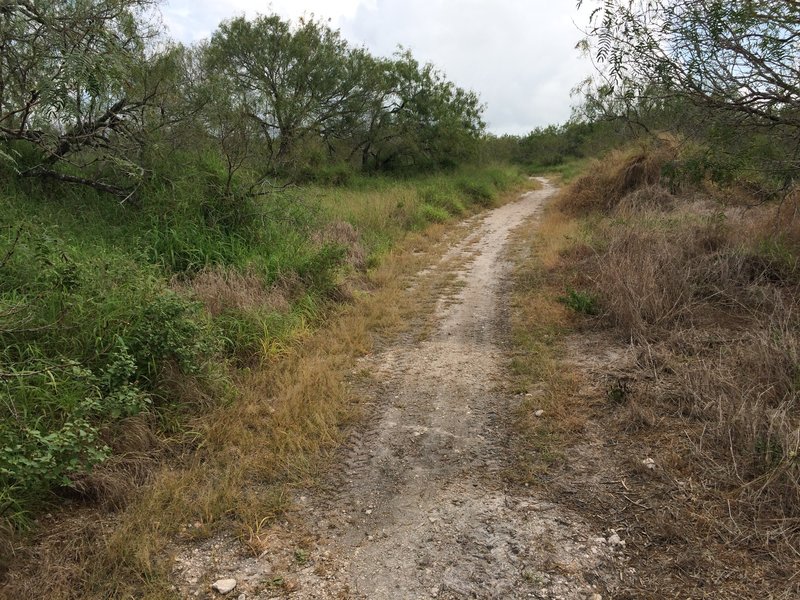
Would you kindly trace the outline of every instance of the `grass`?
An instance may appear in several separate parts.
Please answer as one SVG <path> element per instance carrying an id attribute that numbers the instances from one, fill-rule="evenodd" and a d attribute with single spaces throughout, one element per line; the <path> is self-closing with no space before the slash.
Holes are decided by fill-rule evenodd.
<path id="1" fill-rule="evenodd" d="M 583 173 L 591 159 L 569 159 L 558 165 L 550 166 L 542 166 L 534 165 L 527 168 L 528 174 L 532 176 L 545 176 L 558 183 L 565 184 L 569 183 Z"/>
<path id="2" fill-rule="evenodd" d="M 298 188 L 280 202 L 299 203 L 279 225 L 270 225 L 223 260 L 176 261 L 175 256 L 214 256 L 206 249 L 187 251 L 193 227 L 183 226 L 169 244 L 181 252 L 151 255 L 149 220 L 135 227 L 113 209 L 98 205 L 80 218 L 54 212 L 48 226 L 63 240 L 87 221 L 100 221 L 97 238 L 84 231 L 75 246 L 88 256 L 78 264 L 93 264 L 93 255 L 109 248 L 131 263 L 132 272 L 119 279 L 136 289 L 147 276 L 154 300 L 143 304 L 142 328 L 121 312 L 119 335 L 128 354 L 116 347 L 121 367 L 107 360 L 105 337 L 87 355 L 113 373 L 121 372 L 123 392 L 133 388 L 144 400 L 140 408 L 85 424 L 97 430 L 103 455 L 68 475 L 67 488 L 49 491 L 41 505 L 19 505 L 36 536 L 5 535 L 6 548 L 17 557 L 10 567 L 10 588 L 17 597 L 170 597 L 168 544 L 198 539 L 230 526 L 246 540 L 285 509 L 291 486 L 312 481 L 341 440 L 345 426 L 359 417 L 358 399 L 352 396 L 344 380 L 356 358 L 369 350 L 375 335 L 400 330 L 416 308 L 397 303 L 407 275 L 420 267 L 427 251 L 446 242 L 446 226 L 424 214 L 434 188 L 447 222 L 455 218 L 442 207 L 449 204 L 455 212 L 481 209 L 486 200 L 472 200 L 461 189 L 473 177 L 479 186 L 490 185 L 492 203 L 521 180 L 511 170 L 500 170 L 402 180 L 355 180 L 349 188 Z M 70 311 L 76 310 L 76 327 L 103 332 L 104 304 L 91 314 L 81 307 L 91 301 L 81 286 L 71 288 Z M 44 201 L 15 199 L 7 204 L 33 215 Z M 117 303 L 126 310 L 141 297 L 122 285 Z M 108 209 L 121 224 L 117 235 L 102 233 Z M 36 519 L 45 506 L 59 517 L 44 529 Z M 86 285 L 109 285 L 92 269 L 85 276 Z M 55 415 L 66 415 L 63 395 L 54 397 Z M 71 496 L 72 509 L 57 512 L 65 494 Z M 70 340 L 70 349 L 86 349 L 86 343 Z M 16 250 L 21 277 L 25 254 Z"/>
<path id="3" fill-rule="evenodd" d="M 512 333 L 515 351 L 510 367 L 513 391 L 522 397 L 514 418 L 514 455 L 517 459 L 509 475 L 512 480 L 527 484 L 538 483 L 551 465 L 558 461 L 575 433 L 582 428 L 586 417 L 576 393 L 579 381 L 575 372 L 563 366 L 563 337 L 574 325 L 575 315 L 560 299 L 563 288 L 562 270 L 564 263 L 561 254 L 583 235 L 576 224 L 549 204 L 540 220 L 530 222 L 514 233 L 513 244 L 516 265 L 512 298 Z"/>
<path id="4" fill-rule="evenodd" d="M 636 542 L 637 581 L 628 592 L 632 595 L 655 592 L 679 596 L 691 593 L 680 574 L 689 568 L 698 576 L 691 581 L 715 579 L 719 573 L 739 572 L 716 591 L 747 596 L 765 590 L 789 590 L 800 539 L 800 500 L 798 371 L 800 230 L 793 214 L 797 192 L 790 194 L 783 203 L 740 209 L 742 190 L 706 186 L 671 189 L 663 164 L 680 164 L 681 157 L 669 146 L 616 152 L 588 167 L 585 175 L 563 190 L 544 218 L 530 255 L 519 273 L 515 317 L 523 371 L 531 383 L 519 386 L 535 392 L 522 409 L 519 437 L 545 449 L 524 454 L 535 482 L 559 477 L 557 461 L 537 459 L 579 444 L 585 433 L 559 434 L 580 418 L 594 423 L 605 444 L 614 443 L 612 472 L 622 479 L 626 501 L 602 496 L 606 488 L 567 478 L 569 492 L 584 500 L 602 501 L 610 514 L 636 513 L 623 522 Z M 579 380 L 553 403 L 573 409 L 550 423 L 531 417 L 531 411 L 552 400 L 540 390 L 563 389 L 559 378 Z M 617 352 L 607 356 L 582 339 L 581 331 Z M 657 476 L 642 467 L 642 456 L 657 457 Z M 608 527 L 621 527 L 620 519 L 597 517 Z M 587 303 L 597 307 L 598 316 L 581 316 Z M 561 295 L 565 302 L 556 313 L 552 302 Z M 554 385 L 550 382 L 553 360 L 557 366 Z M 704 554 L 694 550 L 699 547 L 720 549 Z M 564 313 L 567 304 L 576 310 Z"/>

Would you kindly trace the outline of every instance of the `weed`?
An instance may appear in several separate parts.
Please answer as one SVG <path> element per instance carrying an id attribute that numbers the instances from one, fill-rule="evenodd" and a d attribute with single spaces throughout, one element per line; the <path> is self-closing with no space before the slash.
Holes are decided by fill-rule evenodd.
<path id="1" fill-rule="evenodd" d="M 422 223 L 445 223 L 450 217 L 446 210 L 429 204 L 423 204 L 420 208 L 420 218 Z"/>
<path id="2" fill-rule="evenodd" d="M 609 387 L 606 393 L 607 398 L 611 403 L 619 405 L 624 404 L 628 401 L 631 392 L 629 379 L 617 377 Z"/>
<path id="3" fill-rule="evenodd" d="M 595 315 L 599 314 L 599 309 L 596 298 L 590 293 L 586 291 L 578 291 L 568 287 L 566 296 L 559 296 L 557 300 L 576 312 L 587 315 Z"/>

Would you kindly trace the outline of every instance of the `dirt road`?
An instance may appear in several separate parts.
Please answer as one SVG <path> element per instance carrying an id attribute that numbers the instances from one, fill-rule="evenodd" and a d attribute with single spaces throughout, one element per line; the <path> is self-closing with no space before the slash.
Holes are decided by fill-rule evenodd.
<path id="1" fill-rule="evenodd" d="M 300 497 L 302 520 L 284 534 L 273 532 L 272 548 L 256 559 L 216 562 L 215 575 L 238 578 L 237 593 L 247 599 L 272 597 L 401 599 L 408 598 L 598 598 L 624 548 L 609 532 L 595 531 L 576 514 L 543 499 L 527 488 L 514 489 L 500 473 L 509 466 L 506 419 L 520 400 L 501 386 L 508 362 L 506 305 L 509 270 L 509 235 L 517 226 L 536 216 L 554 188 L 543 181 L 543 187 L 470 222 L 471 232 L 433 267 L 419 274 L 408 293 L 431 276 L 451 281 L 439 291 L 432 325 L 363 360 L 360 369 L 369 372 L 363 391 L 371 400 L 371 416 L 343 451 L 339 469 L 331 475 L 325 492 Z M 294 561 L 282 560 L 298 530 L 304 531 L 305 550 L 294 551 Z M 271 580 L 258 574 L 282 572 Z"/>

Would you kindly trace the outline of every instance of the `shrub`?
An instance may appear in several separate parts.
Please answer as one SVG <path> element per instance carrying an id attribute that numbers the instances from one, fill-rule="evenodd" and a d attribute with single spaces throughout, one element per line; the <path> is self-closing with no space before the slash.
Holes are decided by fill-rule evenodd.
<path id="1" fill-rule="evenodd" d="M 495 190 L 490 182 L 471 179 L 463 179 L 458 184 L 460 191 L 466 195 L 470 202 L 483 207 L 487 207 L 491 206 L 496 194 Z"/>
<path id="2" fill-rule="evenodd" d="M 423 189 L 420 194 L 422 199 L 425 204 L 443 209 L 451 215 L 458 216 L 462 214 L 467 210 L 455 190 L 449 189 L 443 186 L 432 186 Z"/>
<path id="3" fill-rule="evenodd" d="M 429 204 L 422 204 L 419 208 L 419 216 L 423 224 L 424 223 L 443 223 L 449 220 L 450 216 L 445 209 Z"/>
<path id="4" fill-rule="evenodd" d="M 153 387 L 158 385 L 161 371 L 167 362 L 173 362 L 185 373 L 198 373 L 202 366 L 204 359 L 212 354 L 216 348 L 214 340 L 207 325 L 203 322 L 199 304 L 188 301 L 174 293 L 169 291 L 157 296 L 133 316 L 131 324 L 124 334 L 135 363 L 137 378 L 146 381 Z"/>
<path id="5" fill-rule="evenodd" d="M 566 296 L 559 297 L 558 300 L 576 312 L 588 315 L 597 315 L 599 311 L 597 300 L 593 295 L 585 291 L 579 291 L 572 289 L 568 289 Z"/>

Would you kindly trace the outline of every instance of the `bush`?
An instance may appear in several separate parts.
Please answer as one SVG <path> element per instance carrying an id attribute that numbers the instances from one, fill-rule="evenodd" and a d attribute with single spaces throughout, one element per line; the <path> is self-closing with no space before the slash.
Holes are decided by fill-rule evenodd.
<path id="1" fill-rule="evenodd" d="M 588 315 L 597 315 L 599 311 L 597 300 L 592 294 L 584 291 L 579 291 L 572 289 L 568 289 L 566 296 L 559 297 L 558 300 L 576 312 Z"/>
<path id="2" fill-rule="evenodd" d="M 458 216 L 463 214 L 466 210 L 465 206 L 455 191 L 440 185 L 423 188 L 420 195 L 425 204 L 443 209 L 451 215 Z"/>
<path id="3" fill-rule="evenodd" d="M 491 206 L 496 195 L 496 191 L 490 182 L 470 179 L 463 179 L 458 184 L 460 191 L 466 195 L 470 202 L 483 207 L 487 207 Z"/>
<path id="4" fill-rule="evenodd" d="M 448 221 L 451 215 L 444 209 L 430 204 L 422 204 L 419 208 L 419 215 L 422 223 L 444 223 Z"/>

